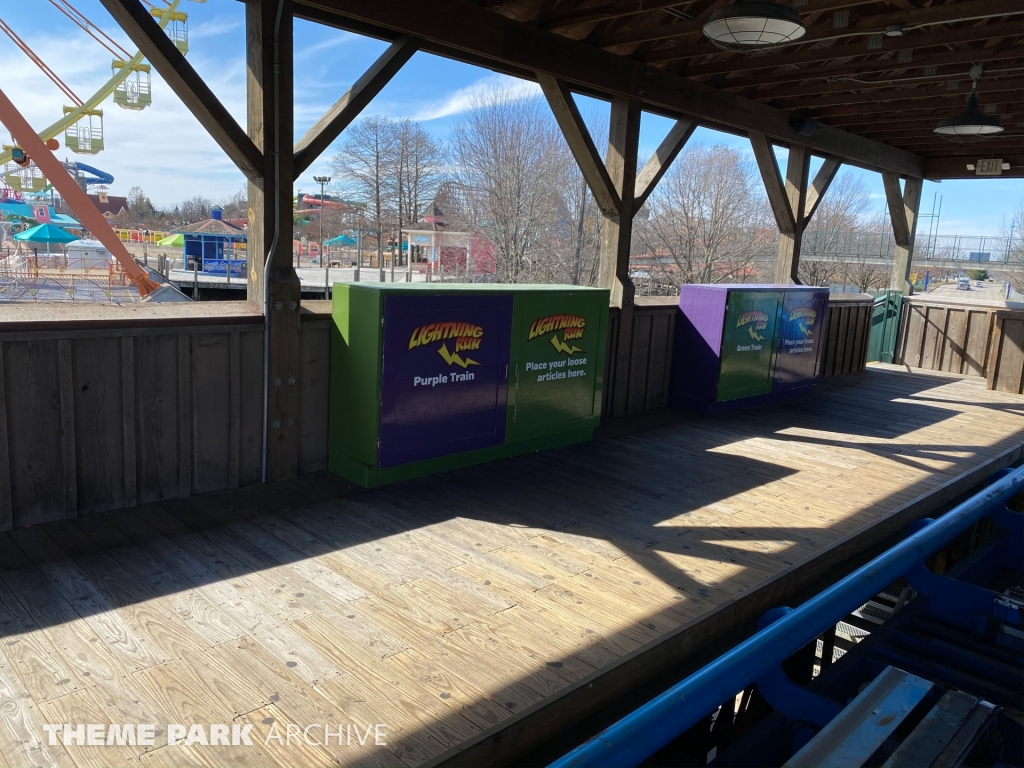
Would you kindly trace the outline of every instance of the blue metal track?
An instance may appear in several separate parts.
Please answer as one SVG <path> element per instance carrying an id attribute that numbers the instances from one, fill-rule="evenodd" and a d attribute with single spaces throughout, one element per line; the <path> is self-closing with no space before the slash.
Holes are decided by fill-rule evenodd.
<path id="1" fill-rule="evenodd" d="M 1003 507 L 1006 501 L 1024 489 L 1024 468 L 1001 471 L 991 485 L 936 520 L 927 522 L 903 541 L 794 610 L 772 612 L 774 621 L 734 648 L 552 764 L 550 768 L 604 768 L 634 766 L 665 746 L 731 697 L 775 669 L 790 656 L 908 572 L 982 518 Z"/>

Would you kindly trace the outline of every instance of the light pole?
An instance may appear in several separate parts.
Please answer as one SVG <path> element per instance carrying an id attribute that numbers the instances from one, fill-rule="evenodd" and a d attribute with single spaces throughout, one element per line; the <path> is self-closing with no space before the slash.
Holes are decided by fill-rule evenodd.
<path id="1" fill-rule="evenodd" d="M 325 270 L 325 299 L 328 295 L 329 267 L 325 259 L 323 229 L 324 205 L 324 191 L 325 185 L 331 181 L 331 177 L 327 176 L 314 176 L 314 181 L 321 185 L 321 193 L 320 202 L 321 204 L 319 222 L 319 256 L 321 264 Z"/>

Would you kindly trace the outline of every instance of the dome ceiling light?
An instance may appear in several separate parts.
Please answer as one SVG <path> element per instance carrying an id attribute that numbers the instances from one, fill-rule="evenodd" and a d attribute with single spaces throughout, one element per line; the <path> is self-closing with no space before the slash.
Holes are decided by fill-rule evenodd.
<path id="1" fill-rule="evenodd" d="M 732 5 L 719 9 L 713 13 L 703 28 L 704 35 L 717 46 L 723 49 L 736 52 L 754 52 L 774 49 L 796 41 L 805 35 L 806 31 L 798 13 L 794 9 L 763 0 L 742 0 Z"/>
<path id="2" fill-rule="evenodd" d="M 969 74 L 972 80 L 972 90 L 968 97 L 965 111 L 958 115 L 944 119 L 934 128 L 934 132 L 948 140 L 956 142 L 968 142 L 980 140 L 992 135 L 1000 133 L 1004 130 L 998 118 L 981 114 L 978 110 L 978 102 L 976 94 L 976 85 L 983 71 L 981 66 L 973 66 Z"/>

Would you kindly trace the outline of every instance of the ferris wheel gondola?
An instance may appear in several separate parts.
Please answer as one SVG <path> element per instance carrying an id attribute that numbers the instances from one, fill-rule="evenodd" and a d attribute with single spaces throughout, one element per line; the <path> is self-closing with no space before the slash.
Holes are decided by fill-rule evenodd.
<path id="1" fill-rule="evenodd" d="M 62 90 L 72 103 L 63 107 L 63 117 L 38 133 L 44 142 L 62 135 L 67 149 L 80 154 L 95 154 L 105 148 L 103 128 L 103 111 L 98 107 L 111 95 L 116 105 L 129 110 L 142 110 L 152 104 L 152 95 L 150 69 L 141 52 L 131 54 L 74 7 L 69 0 L 48 0 L 51 4 L 81 28 L 114 56 L 110 78 L 88 99 L 79 99 L 41 59 L 0 19 L 0 29 Z M 178 9 L 183 0 L 162 0 L 163 5 L 154 5 L 147 0 L 143 0 L 160 26 L 184 55 L 188 49 L 188 34 L 187 13 Z M 13 189 L 31 193 L 39 183 L 30 179 L 33 174 L 11 163 L 13 147 L 5 145 L 0 151 L 0 164 L 4 164 L 4 182 Z M 21 189 L 22 177 L 29 188 Z M 207 0 L 191 0 L 205 3 Z"/>

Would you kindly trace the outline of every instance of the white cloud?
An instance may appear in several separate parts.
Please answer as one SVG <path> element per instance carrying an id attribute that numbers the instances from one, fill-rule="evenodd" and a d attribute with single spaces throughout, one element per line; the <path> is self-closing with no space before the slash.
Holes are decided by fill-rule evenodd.
<path id="1" fill-rule="evenodd" d="M 330 49 L 351 43 L 357 38 L 350 33 L 340 31 L 329 38 L 313 45 L 297 48 L 294 54 L 294 60 L 299 61 L 309 59 Z"/>
<path id="2" fill-rule="evenodd" d="M 189 40 L 214 37 L 243 28 L 243 21 L 239 19 L 230 20 L 224 19 L 216 19 L 189 26 Z"/>
<path id="3" fill-rule="evenodd" d="M 541 94 L 538 84 L 503 75 L 495 74 L 485 77 L 463 88 L 459 89 L 442 99 L 422 106 L 413 114 L 412 119 L 419 121 L 428 121 L 460 114 L 469 110 L 480 99 L 499 93 L 506 94 L 510 100 L 525 100 Z"/>

